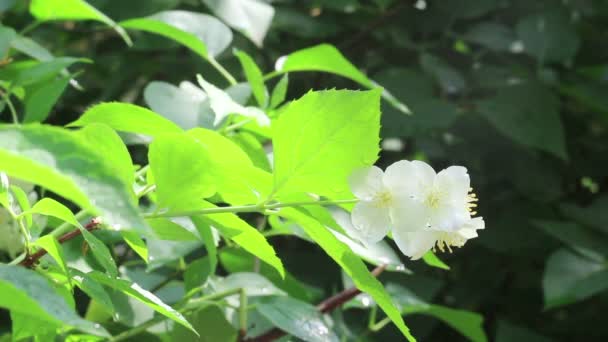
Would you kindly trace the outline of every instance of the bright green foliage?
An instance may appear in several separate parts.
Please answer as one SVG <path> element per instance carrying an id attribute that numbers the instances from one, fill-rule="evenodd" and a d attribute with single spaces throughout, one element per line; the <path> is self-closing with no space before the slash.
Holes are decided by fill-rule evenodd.
<path id="1" fill-rule="evenodd" d="M 95 151 L 93 147 L 76 133 L 62 129 L 46 126 L 32 125 L 19 128 L 8 126 L 0 127 L 0 167 L 8 174 L 45 187 L 87 209 L 100 212 L 104 217 L 105 223 L 115 229 L 133 229 L 145 234 L 149 232 L 134 204 L 130 192 L 129 185 L 123 183 L 115 174 L 112 167 Z"/>
<path id="2" fill-rule="evenodd" d="M 305 231 L 334 261 L 340 265 L 343 269 L 353 280 L 358 289 L 369 294 L 373 298 L 409 341 L 416 341 L 410 333 L 393 302 L 381 283 L 371 275 L 364 264 L 347 246 L 340 241 L 317 221 L 300 212 L 296 209 L 286 208 L 280 211 L 281 216 L 299 223 Z"/>
<path id="3" fill-rule="evenodd" d="M 203 216 L 199 216 L 199 219 L 209 224 L 219 230 L 222 235 L 230 239 L 247 251 L 257 257 L 271 266 L 283 277 L 285 276 L 285 271 L 281 260 L 277 257 L 274 249 L 263 236 L 253 227 L 233 213 L 222 213 Z M 202 208 L 213 208 L 214 206 L 208 203 Z"/>
<path id="4" fill-rule="evenodd" d="M 288 86 L 289 81 L 288 74 L 285 74 L 279 81 L 276 85 L 272 92 L 270 100 L 269 108 L 277 108 L 280 104 L 284 102 L 287 94 Z"/>
<path id="5" fill-rule="evenodd" d="M 429 266 L 436 267 L 441 269 L 448 270 L 451 268 L 440 259 L 431 251 L 429 251 L 422 257 L 423 261 L 429 265 Z"/>
<path id="6" fill-rule="evenodd" d="M 39 20 L 43 21 L 50 20 L 95 20 L 104 23 L 117 31 L 129 46 L 132 44 L 131 40 L 124 30 L 120 27 L 110 18 L 83 0 L 32 0 L 30 4 L 30 11 L 33 16 Z"/>
<path id="7" fill-rule="evenodd" d="M 48 116 L 51 109 L 55 104 L 66 88 L 70 79 L 69 77 L 61 77 L 54 80 L 39 85 L 32 89 L 25 102 L 25 112 L 24 121 L 25 123 L 36 122 L 43 122 Z"/>
<path id="8" fill-rule="evenodd" d="M 372 82 L 341 54 L 340 51 L 333 46 L 328 44 L 322 44 L 293 52 L 286 56 L 284 60 L 277 65 L 277 71 L 283 73 L 298 71 L 320 71 L 332 73 L 340 75 L 344 77 L 349 78 L 367 87 L 373 87 Z"/>
<path id="9" fill-rule="evenodd" d="M 179 326 L 174 329 L 171 336 L 172 340 L 183 342 L 201 342 L 199 341 L 208 342 L 235 341 L 238 335 L 238 331 L 226 319 L 223 311 L 217 306 L 212 304 L 203 307 L 192 313 L 185 316 L 192 324 L 194 329 L 200 332 L 200 338 L 190 330 Z"/>
<path id="10" fill-rule="evenodd" d="M 41 248 L 47 251 L 48 254 L 53 258 L 65 275 L 71 287 L 71 279 L 70 275 L 65 259 L 62 247 L 57 240 L 53 235 L 45 235 L 36 241 L 35 244 Z"/>
<path id="11" fill-rule="evenodd" d="M 58 294 L 44 277 L 32 271 L 16 266 L 0 265 L 0 299 L 0 306 L 14 312 L 47 322 L 50 324 L 57 325 L 61 323 L 74 327 L 80 330 L 94 335 L 107 336 L 108 334 L 104 329 L 79 317 L 68 305 L 62 297 Z"/>
<path id="12" fill-rule="evenodd" d="M 349 91 L 327 90 L 329 91 L 310 92 L 298 100 L 291 103 L 281 112 L 280 117 L 273 126 L 274 160 L 274 193 L 285 194 L 296 192 L 309 192 L 334 197 L 348 193 L 347 178 L 355 168 L 374 164 L 379 151 L 379 112 L 380 91 Z"/>
<path id="13" fill-rule="evenodd" d="M 246 78 L 252 89 L 253 94 L 259 106 L 263 108 L 266 107 L 268 94 L 264 84 L 263 76 L 261 71 L 252 58 L 248 54 L 243 51 L 236 50 L 235 54 L 238 58 L 244 71 Z"/>
<path id="14" fill-rule="evenodd" d="M 160 208 L 167 208 L 171 210 L 186 209 L 197 206 L 200 201 L 215 194 L 216 188 L 213 175 L 209 171 L 210 164 L 207 150 L 188 134 L 170 134 L 157 137 L 150 146 L 148 157 L 150 162 L 150 167 L 154 177 Z"/>
<path id="15" fill-rule="evenodd" d="M 153 137 L 161 134 L 170 133 L 178 133 L 182 131 L 177 125 L 157 114 L 145 108 L 125 103 L 102 103 L 90 108 L 77 120 L 69 124 L 70 127 L 80 127 L 95 123 L 100 123 L 105 124 L 118 131 L 144 134 Z"/>

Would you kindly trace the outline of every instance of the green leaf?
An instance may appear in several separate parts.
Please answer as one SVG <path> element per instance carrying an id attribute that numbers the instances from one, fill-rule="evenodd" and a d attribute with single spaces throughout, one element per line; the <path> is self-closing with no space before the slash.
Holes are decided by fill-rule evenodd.
<path id="1" fill-rule="evenodd" d="M 192 313 L 185 316 L 192 324 L 195 329 L 204 333 L 198 337 L 190 331 L 180 326 L 176 326 L 171 333 L 171 340 L 183 342 L 231 342 L 237 340 L 238 332 L 226 318 L 223 310 L 219 307 L 215 305 L 208 305 Z"/>
<path id="2" fill-rule="evenodd" d="M 296 51 L 277 60 L 275 67 L 276 73 L 281 74 L 290 72 L 309 71 L 320 71 L 335 74 L 352 80 L 368 88 L 376 88 L 379 86 L 371 80 L 359 70 L 349 61 L 333 45 L 325 44 L 321 44 L 312 47 Z M 390 93 L 383 91 L 381 96 L 384 98 L 396 108 L 409 115 L 409 110 L 404 104 L 397 101 Z"/>
<path id="3" fill-rule="evenodd" d="M 30 13 L 37 19 L 42 21 L 53 20 L 94 20 L 104 23 L 114 29 L 123 39 L 129 46 L 133 44 L 126 32 L 111 19 L 85 1 L 81 0 L 32 0 L 30 3 Z"/>
<path id="4" fill-rule="evenodd" d="M 346 245 L 341 242 L 330 232 L 316 220 L 292 208 L 284 208 L 279 211 L 279 215 L 299 223 L 309 236 L 335 261 L 339 264 L 342 268 L 353 280 L 357 288 L 368 294 L 373 298 L 402 333 L 409 341 L 415 341 L 404 322 L 399 311 L 395 306 L 391 298 L 382 285 L 369 271 L 363 262 Z"/>
<path id="5" fill-rule="evenodd" d="M 437 257 L 432 251 L 429 251 L 425 254 L 424 254 L 422 258 L 425 263 L 430 266 L 446 270 L 450 270 L 450 267 Z"/>
<path id="6" fill-rule="evenodd" d="M 202 215 L 197 218 L 208 223 L 219 231 L 225 237 L 232 240 L 237 244 L 250 253 L 258 257 L 258 258 L 271 266 L 283 277 L 285 276 L 285 271 L 281 261 L 277 256 L 274 249 L 260 232 L 236 215 L 231 213 L 218 213 L 220 214 Z M 204 203 L 202 208 L 213 208 L 217 206 L 210 203 Z"/>
<path id="7" fill-rule="evenodd" d="M 205 59 L 211 59 L 225 50 L 230 44 L 232 40 L 232 34 L 229 28 L 216 18 L 205 14 L 179 10 L 161 12 L 148 17 L 131 19 L 121 22 L 120 25 L 127 28 L 140 30 L 160 35 L 173 40 L 186 47 Z"/>
<path id="8" fill-rule="evenodd" d="M 460 93 L 465 89 L 466 85 L 464 78 L 459 72 L 441 59 L 435 56 L 424 53 L 420 55 L 420 63 L 423 70 L 434 78 L 445 92 L 449 94 Z"/>
<path id="9" fill-rule="evenodd" d="M 127 295 L 136 299 L 161 314 L 168 318 L 198 334 L 187 320 L 178 312 L 163 302 L 152 293 L 140 287 L 137 283 L 133 283 L 127 280 L 117 278 L 113 278 L 97 271 L 93 271 L 87 274 L 91 279 L 104 285 L 122 292 Z"/>
<path id="10" fill-rule="evenodd" d="M 274 8 L 265 2 L 257 0 L 202 0 L 211 10 L 214 14 L 235 29 L 240 31 L 260 48 L 263 44 L 263 41 L 268 31 L 274 15 Z"/>
<path id="11" fill-rule="evenodd" d="M 492 22 L 482 22 L 476 25 L 475 25 L 468 30 L 464 37 L 468 41 L 482 45 L 497 51 L 508 51 L 516 39 L 514 32 L 508 27 L 498 23 Z"/>
<path id="12" fill-rule="evenodd" d="M 532 224 L 546 233 L 561 241 L 565 244 L 573 248 L 578 252 L 593 258 L 600 259 L 608 256 L 608 238 L 599 234 L 594 231 L 585 228 L 575 223 L 558 221 L 546 221 L 534 220 Z"/>
<path id="13" fill-rule="evenodd" d="M 592 227 L 601 232 L 608 234 L 608 195 L 604 194 L 594 199 L 592 203 L 587 206 L 583 207 L 570 203 L 565 203 L 560 206 L 560 211 L 566 216 L 582 224 Z"/>
<path id="14" fill-rule="evenodd" d="M 89 296 L 93 300 L 97 302 L 103 306 L 109 313 L 114 312 L 115 309 L 111 299 L 106 290 L 102 285 L 98 283 L 93 280 L 86 274 L 74 269 L 70 270 L 73 275 L 73 280 L 79 288 Z"/>
<path id="15" fill-rule="evenodd" d="M 321 71 L 336 74 L 350 79 L 366 87 L 373 88 L 372 82 L 341 54 L 341 52 L 332 45 L 326 44 L 322 44 L 293 52 L 286 56 L 282 57 L 277 61 L 276 72 L 285 73 L 297 71 Z"/>
<path id="16" fill-rule="evenodd" d="M 116 230 L 133 229 L 145 235 L 151 233 L 139 213 L 131 193 L 131 184 L 126 184 L 116 176 L 113 168 L 95 151 L 94 147 L 87 142 L 77 133 L 59 128 L 40 125 L 25 125 L 20 127 L 8 126 L 0 126 L 0 166 L 7 174 L 42 186 L 71 201 L 94 214 L 99 213 L 103 218 L 104 223 Z"/>
<path id="17" fill-rule="evenodd" d="M 285 101 L 287 93 L 289 80 L 288 74 L 285 74 L 274 87 L 271 95 L 270 104 L 269 108 L 273 109 L 278 107 L 282 103 Z"/>
<path id="18" fill-rule="evenodd" d="M 15 31 L 11 28 L 0 25 L 0 59 L 4 59 L 7 54 L 7 53 L 11 46 L 12 41 L 16 38 L 17 35 Z"/>
<path id="19" fill-rule="evenodd" d="M 551 153 L 564 160 L 568 159 L 565 143 L 564 130 L 559 114 L 559 99 L 547 89 L 537 84 L 528 83 L 500 88 L 496 97 L 479 102 L 479 112 L 487 118 L 501 133 L 519 143 Z"/>
<path id="20" fill-rule="evenodd" d="M 133 133 L 139 133 L 154 137 L 161 134 L 183 132 L 180 128 L 172 122 L 153 112 L 145 108 L 126 103 L 111 102 L 109 103 L 101 103 L 90 108 L 77 120 L 66 126 L 71 127 L 76 127 L 85 126 L 94 123 L 100 123 L 105 124 L 118 131 L 123 131 Z"/>
<path id="21" fill-rule="evenodd" d="M 25 101 L 25 113 L 23 121 L 24 123 L 37 122 L 41 122 L 45 121 L 53 107 L 63 93 L 70 80 L 70 77 L 61 77 L 47 82 L 43 82 L 39 86 L 31 90 L 27 95 Z"/>
<path id="22" fill-rule="evenodd" d="M 231 274 L 224 278 L 210 279 L 209 285 L 215 293 L 221 293 L 236 289 L 243 289 L 248 297 L 269 296 L 283 296 L 286 294 L 263 276 L 257 273 L 249 272 L 239 272 Z"/>
<path id="23" fill-rule="evenodd" d="M 51 61 L 54 57 L 48 50 L 39 44 L 35 41 L 27 37 L 23 36 L 19 36 L 12 41 L 12 48 L 24 54 L 40 61 Z"/>
<path id="24" fill-rule="evenodd" d="M 264 82 L 263 75 L 261 71 L 254 61 L 245 51 L 235 50 L 234 54 L 237 56 L 245 73 L 246 78 L 252 89 L 253 94 L 259 106 L 263 108 L 267 106 L 267 91 Z"/>
<path id="25" fill-rule="evenodd" d="M 85 240 L 88 244 L 95 258 L 99 263 L 111 276 L 115 277 L 119 274 L 114 260 L 107 246 L 81 225 L 71 211 L 62 204 L 50 198 L 44 198 L 36 203 L 30 212 L 37 213 L 58 218 L 78 228 L 81 232 Z"/>
<path id="26" fill-rule="evenodd" d="M 150 146 L 148 156 L 151 170 L 154 176 L 158 198 L 158 203 L 161 208 L 177 209 L 182 208 L 196 207 L 198 202 L 215 194 L 216 190 L 216 184 L 212 172 L 209 167 L 209 157 L 206 149 L 192 137 L 184 133 L 180 134 L 168 134 L 157 137 Z"/>
<path id="27" fill-rule="evenodd" d="M 197 230 L 204 244 L 207 251 L 207 258 L 209 266 L 209 274 L 215 274 L 217 266 L 218 260 L 217 246 L 213 231 L 210 225 L 202 220 L 198 217 L 192 217 L 191 219 Z"/>
<path id="28" fill-rule="evenodd" d="M 553 340 L 543 336 L 531 330 L 524 327 L 515 325 L 507 321 L 499 320 L 498 325 L 495 342 L 500 342 L 522 341 L 531 342 L 553 342 Z"/>
<path id="29" fill-rule="evenodd" d="M 145 242 L 142 239 L 136 232 L 126 231 L 122 231 L 121 234 L 124 240 L 129 246 L 134 251 L 146 262 L 148 261 L 148 249 Z"/>
<path id="30" fill-rule="evenodd" d="M 47 279 L 33 271 L 24 268 L 20 266 L 0 265 L 0 306 L 13 312 L 45 321 L 56 324 L 63 323 L 94 335 L 105 336 L 110 336 L 107 332 L 98 325 L 87 321 L 78 316 L 68 305 L 63 297 L 58 294 L 49 284 Z"/>
<path id="31" fill-rule="evenodd" d="M 127 148 L 118 134 L 111 128 L 104 124 L 93 123 L 86 126 L 77 132 L 96 148 L 97 152 L 102 155 L 105 161 L 113 168 L 116 175 L 126 184 L 134 184 L 134 169 L 130 154 Z"/>
<path id="32" fill-rule="evenodd" d="M 517 34 L 522 41 L 524 46 L 524 51 L 538 59 L 541 63 L 546 62 L 566 62 L 572 59 L 576 54 L 580 45 L 580 39 L 569 15 L 558 10 L 549 10 L 526 16 L 519 21 L 516 27 Z"/>
<path id="33" fill-rule="evenodd" d="M 75 63 L 81 62 L 82 63 L 89 62 L 86 59 L 69 57 L 59 57 L 61 58 L 56 58 L 49 61 L 43 61 L 30 68 L 23 70 L 17 74 L 13 82 L 13 86 L 25 86 L 45 80 L 50 77 L 55 75 L 67 67 Z"/>
<path id="34" fill-rule="evenodd" d="M 544 294 L 545 308 L 553 308 L 577 302 L 590 297 L 604 290 L 608 289 L 608 267 L 605 260 L 594 260 L 562 248 L 554 252 L 547 260 L 542 282 Z"/>
<path id="35" fill-rule="evenodd" d="M 380 90 L 365 91 L 329 90 L 330 91 L 309 92 L 301 98 L 291 103 L 282 110 L 279 118 L 273 126 L 274 166 L 274 193 L 285 194 L 300 192 L 307 192 L 330 196 L 349 193 L 347 179 L 355 168 L 371 165 L 376 161 L 379 149 Z"/>
<path id="36" fill-rule="evenodd" d="M 332 331 L 321 313 L 313 306 L 307 303 L 288 297 L 278 296 L 261 299 L 257 304 L 257 310 L 265 317 L 280 329 L 305 341 L 314 342 L 337 342 L 339 339 L 336 334 Z"/>
<path id="37" fill-rule="evenodd" d="M 256 268 L 255 264 L 259 265 L 259 273 L 271 281 L 276 286 L 285 292 L 290 296 L 305 301 L 311 301 L 318 297 L 322 294 L 320 290 L 307 285 L 296 278 L 286 270 L 285 277 L 281 278 L 274 269 L 266 264 L 259 264 L 254 256 L 241 249 L 235 248 L 222 248 L 219 256 L 222 267 L 231 273 L 243 272 L 247 272 Z"/>
<path id="38" fill-rule="evenodd" d="M 61 245 L 54 236 L 49 234 L 42 237 L 36 240 L 35 244 L 44 249 L 56 262 L 59 267 L 65 274 L 71 288 L 71 278 L 69 270 L 66 263 L 63 251 Z"/>
<path id="39" fill-rule="evenodd" d="M 403 314 L 420 314 L 429 315 L 441 320 L 456 330 L 469 339 L 474 342 L 486 342 L 487 338 L 483 328 L 483 317 L 476 313 L 464 310 L 459 310 L 446 307 L 439 305 L 429 304 L 421 300 L 408 289 L 395 283 L 390 283 L 385 286 L 387 290 L 395 300 L 398 306 L 402 310 Z"/>
<path id="40" fill-rule="evenodd" d="M 175 241 L 197 241 L 201 239 L 192 232 L 185 227 L 179 224 L 168 219 L 160 218 L 154 219 L 148 219 L 147 222 L 155 232 L 158 239 L 162 240 Z"/>

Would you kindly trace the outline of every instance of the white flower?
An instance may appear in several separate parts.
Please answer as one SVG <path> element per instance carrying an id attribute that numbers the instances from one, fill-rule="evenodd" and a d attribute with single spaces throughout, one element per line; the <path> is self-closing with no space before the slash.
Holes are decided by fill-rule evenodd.
<path id="1" fill-rule="evenodd" d="M 393 231 L 393 237 L 397 245 L 402 252 L 414 260 L 421 258 L 427 252 L 432 249 L 435 250 L 435 246 L 442 252 L 446 249 L 451 252 L 451 247 L 461 247 L 465 244 L 467 240 L 477 237 L 477 230 L 485 228 L 485 223 L 482 217 L 475 217 L 465 222 L 461 228 L 455 231 L 448 232 L 437 230 L 423 230 L 412 232 L 405 232 Z"/>
<path id="2" fill-rule="evenodd" d="M 478 230 L 484 227 L 483 218 L 471 219 L 476 199 L 474 195 L 470 194 L 470 180 L 466 168 L 459 166 L 453 166 L 437 173 L 426 163 L 419 161 L 399 161 L 388 167 L 384 173 L 375 166 L 354 172 L 349 180 L 352 192 L 360 200 L 353 209 L 351 218 L 355 230 L 352 235 L 365 243 L 373 243 L 382 239 L 392 227 L 394 240 L 404 254 L 418 259 L 421 250 L 427 251 L 436 245 L 441 249 L 452 246 L 460 246 Z"/>

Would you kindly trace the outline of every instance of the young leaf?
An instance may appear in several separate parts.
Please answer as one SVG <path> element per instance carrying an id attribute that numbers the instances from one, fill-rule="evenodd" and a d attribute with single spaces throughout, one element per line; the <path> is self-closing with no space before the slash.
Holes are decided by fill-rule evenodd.
<path id="1" fill-rule="evenodd" d="M 49 61 L 43 61 L 30 68 L 25 69 L 17 74 L 12 82 L 14 86 L 27 86 L 44 80 L 59 73 L 61 71 L 72 64 L 80 62 L 83 63 L 90 62 L 86 59 L 69 57 L 59 57 L 61 58 L 56 58 Z"/>
<path id="2" fill-rule="evenodd" d="M 161 134 L 170 133 L 179 133 L 183 130 L 172 122 L 153 112 L 145 108 L 127 103 L 112 102 L 108 103 L 101 103 L 90 108 L 77 120 L 67 125 L 69 127 L 79 127 L 94 123 L 100 123 L 105 124 L 118 131 L 134 133 L 139 133 L 154 137 Z"/>
<path id="3" fill-rule="evenodd" d="M 274 164 L 274 193 L 283 194 L 298 192 L 309 192 L 332 197 L 349 193 L 347 180 L 354 169 L 374 164 L 379 151 L 380 90 L 366 91 L 330 90 L 328 91 L 310 92 L 286 106 L 273 126 Z"/>
<path id="4" fill-rule="evenodd" d="M 289 80 L 288 74 L 285 74 L 279 81 L 275 86 L 273 90 L 271 95 L 270 104 L 269 108 L 273 109 L 278 107 L 282 103 L 285 101 L 287 93 L 288 87 L 288 78 Z"/>
<path id="5" fill-rule="evenodd" d="M 103 217 L 104 223 L 117 230 L 133 229 L 145 235 L 151 233 L 141 217 L 131 195 L 131 184 L 126 184 L 116 176 L 113 168 L 95 151 L 94 147 L 74 132 L 59 128 L 39 125 L 26 125 L 19 127 L 0 125 L 0 166 L 7 174 L 42 186 L 75 203 L 79 206 Z"/>
<path id="6" fill-rule="evenodd" d="M 167 134 L 156 138 L 150 146 L 148 156 L 151 170 L 154 176 L 159 207 L 164 208 L 177 209 L 181 208 L 196 207 L 198 202 L 215 194 L 216 190 L 216 185 L 213 172 L 210 168 L 209 156 L 206 149 L 193 138 L 186 134 Z"/>
<path id="7" fill-rule="evenodd" d="M 56 324 L 61 322 L 67 325 L 72 326 L 80 330 L 94 335 L 103 336 L 110 336 L 107 332 L 97 324 L 87 321 L 78 316 L 68 305 L 63 297 L 58 294 L 49 284 L 47 279 L 35 272 L 19 266 L 3 265 L 0 264 L 0 306 L 14 312 L 39 319 Z"/>
<path id="8" fill-rule="evenodd" d="M 129 46 L 133 44 L 126 32 L 111 19 L 85 1 L 81 0 L 32 0 L 30 4 L 30 13 L 36 18 L 41 21 L 54 20 L 95 20 L 104 23 L 114 29 L 123 39 Z"/>
<path id="9" fill-rule="evenodd" d="M 142 239 L 137 233 L 130 231 L 122 231 L 121 234 L 124 240 L 133 250 L 138 255 L 146 262 L 148 261 L 148 249 L 145 242 Z"/>
<path id="10" fill-rule="evenodd" d="M 42 248 L 54 259 L 66 276 L 71 288 L 71 278 L 69 270 L 66 263 L 62 247 L 55 237 L 55 236 L 49 234 L 42 237 L 35 241 L 35 244 Z"/>
<path id="11" fill-rule="evenodd" d="M 309 236 L 333 259 L 334 259 L 353 280 L 358 289 L 368 294 L 373 298 L 402 333 L 409 341 L 415 341 L 415 339 L 410 333 L 401 316 L 400 311 L 396 308 L 387 292 L 379 281 L 371 275 L 364 263 L 352 252 L 348 246 L 341 242 L 330 232 L 316 220 L 297 210 L 292 208 L 284 208 L 280 210 L 279 215 L 299 223 Z"/>
<path id="12" fill-rule="evenodd" d="M 425 263 L 430 266 L 446 270 L 450 270 L 450 267 L 437 257 L 432 251 L 428 251 L 422 258 Z"/>
<path id="13" fill-rule="evenodd" d="M 252 89 L 255 98 L 260 107 L 265 108 L 267 104 L 267 91 L 264 82 L 263 75 L 261 71 L 252 58 L 244 51 L 236 50 L 234 53 L 238 58 L 245 73 L 248 82 Z"/>

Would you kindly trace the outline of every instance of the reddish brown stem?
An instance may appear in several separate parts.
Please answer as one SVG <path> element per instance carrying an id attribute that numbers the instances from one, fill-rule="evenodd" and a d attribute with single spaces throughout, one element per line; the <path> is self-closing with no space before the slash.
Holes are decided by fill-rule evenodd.
<path id="1" fill-rule="evenodd" d="M 318 310 L 323 313 L 327 313 L 332 311 L 341 306 L 361 293 L 361 291 L 355 287 L 351 287 L 335 295 L 324 300 L 316 306 Z M 274 328 L 259 336 L 254 338 L 244 340 L 244 342 L 268 342 L 273 341 L 287 334 L 279 328 Z M 386 268 L 386 265 L 380 265 L 371 272 L 375 277 L 379 276 Z"/>
<path id="2" fill-rule="evenodd" d="M 39 249 L 38 251 L 30 255 L 26 256 L 27 257 L 18 264 L 27 268 L 33 268 L 43 256 L 47 254 L 47 251 L 44 249 Z M 58 243 L 63 243 L 72 239 L 82 234 L 82 232 L 80 229 L 76 229 L 63 235 L 58 238 Z M 95 217 L 88 223 L 83 227 L 88 231 L 92 231 L 98 228 L 101 223 L 101 218 Z"/>

